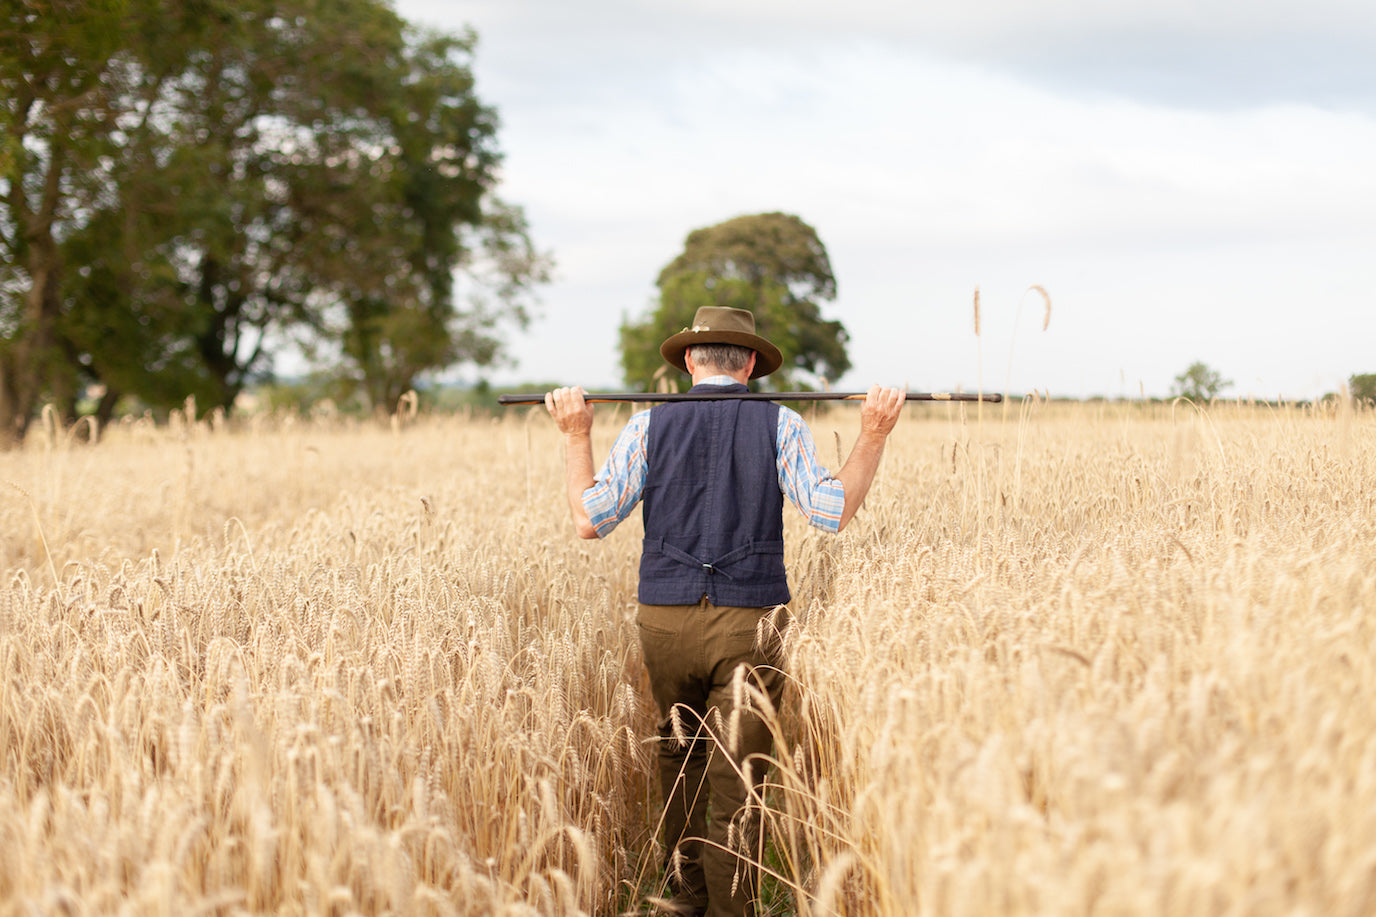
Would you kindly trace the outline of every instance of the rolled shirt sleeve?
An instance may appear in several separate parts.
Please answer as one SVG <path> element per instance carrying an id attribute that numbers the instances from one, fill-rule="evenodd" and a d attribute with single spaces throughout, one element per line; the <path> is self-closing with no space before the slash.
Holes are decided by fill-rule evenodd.
<path id="1" fill-rule="evenodd" d="M 650 413 L 647 409 L 634 415 L 619 434 L 607 459 L 595 476 L 595 484 L 582 493 L 583 505 L 599 538 L 605 537 L 630 514 L 642 495 L 647 471 L 646 448 L 646 435 Z"/>
<path id="2" fill-rule="evenodd" d="M 812 526 L 831 533 L 839 532 L 845 497 L 843 484 L 828 472 L 818 458 L 813 436 L 799 414 L 789 408 L 780 406 L 779 417 L 777 468 L 780 488 Z"/>

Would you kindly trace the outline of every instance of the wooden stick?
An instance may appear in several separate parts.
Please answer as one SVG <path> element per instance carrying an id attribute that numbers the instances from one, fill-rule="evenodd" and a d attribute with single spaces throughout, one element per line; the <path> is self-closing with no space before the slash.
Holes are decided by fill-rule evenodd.
<path id="1" fill-rule="evenodd" d="M 589 393 L 585 395 L 585 403 L 659 403 L 718 400 L 810 401 L 862 400 L 867 396 L 864 392 L 688 392 L 684 393 Z M 975 402 L 998 403 L 1004 399 L 1000 393 L 978 393 L 910 392 L 906 394 L 906 401 L 962 402 Z M 500 405 L 544 404 L 545 393 L 501 394 L 497 400 Z"/>

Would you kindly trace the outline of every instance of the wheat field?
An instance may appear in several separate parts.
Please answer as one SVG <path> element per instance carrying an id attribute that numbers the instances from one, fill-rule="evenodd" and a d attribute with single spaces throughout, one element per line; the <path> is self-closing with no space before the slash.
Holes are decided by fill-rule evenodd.
<path id="1" fill-rule="evenodd" d="M 0 465 L 0 914 L 616 914 L 636 912 L 661 891 L 651 770 L 653 720 L 633 625 L 639 516 L 601 543 L 577 541 L 565 513 L 560 440 L 539 410 L 494 417 L 401 414 L 389 424 L 322 417 L 129 421 L 99 434 L 47 421 Z M 776 720 L 778 757 L 768 793 L 765 914 L 824 915 L 1364 915 L 1376 912 L 1376 720 L 1366 709 L 1376 677 L 1376 414 L 1241 404 L 1061 404 L 1032 400 L 1000 407 L 911 406 L 892 438 L 865 510 L 834 539 L 786 519 L 795 624 L 786 636 L 792 685 Z M 809 416 L 824 458 L 833 468 L 858 431 L 857 413 L 841 408 Z M 600 461 L 626 415 L 600 408 L 594 446 Z"/>

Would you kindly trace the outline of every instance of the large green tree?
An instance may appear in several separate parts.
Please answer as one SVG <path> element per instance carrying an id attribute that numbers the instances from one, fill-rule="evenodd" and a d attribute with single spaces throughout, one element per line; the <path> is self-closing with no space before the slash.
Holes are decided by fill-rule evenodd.
<path id="1" fill-rule="evenodd" d="M 62 239 L 101 203 L 101 194 L 109 173 L 111 136 L 127 112 L 120 110 L 117 89 L 123 74 L 118 53 L 122 29 L 134 20 L 127 0 L 20 0 L 4 4 L 0 14 L 0 201 L 0 441 L 23 434 L 42 397 L 74 398 L 74 383 L 57 327 L 61 315 Z"/>
<path id="2" fill-rule="evenodd" d="M 767 382 L 775 389 L 814 384 L 843 375 L 851 366 L 846 351 L 848 335 L 841 321 L 823 319 L 820 303 L 836 298 L 836 282 L 825 247 L 814 229 L 796 216 L 776 212 L 739 217 L 689 233 L 683 251 L 662 270 L 658 279 L 659 301 L 639 320 L 624 320 L 620 330 L 622 362 L 627 384 L 636 388 L 650 388 L 664 364 L 657 350 L 663 339 L 691 325 L 696 310 L 703 305 L 718 305 L 747 309 L 755 313 L 757 330 L 780 348 L 785 363 Z"/>
<path id="3" fill-rule="evenodd" d="M 90 43 L 97 91 L 73 96 L 75 110 L 94 109 L 89 147 L 54 192 L 56 210 L 72 216 L 51 234 L 55 268 L 45 288 L 46 324 L 12 306 L 37 297 L 39 275 L 27 270 L 7 276 L 0 321 L 53 354 L 41 376 L 33 359 L 0 363 L 26 385 L 27 400 L 0 404 L 0 419 L 21 430 L 40 395 L 70 409 L 77 384 L 95 380 L 107 386 L 106 411 L 120 392 L 157 404 L 176 403 L 193 393 L 202 405 L 229 405 L 288 339 L 302 341 L 375 404 L 390 403 L 424 371 L 460 361 L 491 362 L 501 353 L 500 322 L 523 325 L 530 319 L 532 288 L 547 275 L 548 260 L 534 249 L 521 211 L 496 199 L 496 115 L 476 98 L 470 67 L 474 38 L 412 31 L 380 0 L 111 0 L 102 35 L 120 36 L 116 45 Z M 30 106 L 7 123 L 24 154 L 6 173 L 10 188 L 37 189 L 57 161 L 55 105 Z M 27 33 L 4 62 L 3 78 L 26 87 L 39 69 Z M 30 15 L 21 25 L 56 45 L 92 6 L 70 3 L 67 23 Z M 10 205 L 4 228 L 17 227 L 26 212 Z"/>

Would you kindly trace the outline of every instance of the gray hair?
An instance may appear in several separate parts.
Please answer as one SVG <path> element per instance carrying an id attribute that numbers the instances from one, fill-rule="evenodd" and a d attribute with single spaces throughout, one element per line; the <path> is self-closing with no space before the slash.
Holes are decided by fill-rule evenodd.
<path id="1" fill-rule="evenodd" d="M 700 344 L 689 347 L 688 351 L 692 356 L 695 363 L 700 366 L 710 366 L 730 375 L 744 370 L 748 364 L 751 354 L 755 352 L 750 348 L 740 345 L 716 343 L 718 344 Z"/>

